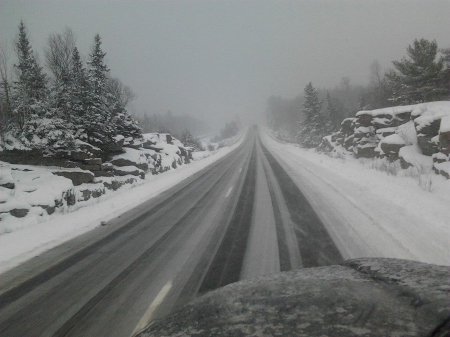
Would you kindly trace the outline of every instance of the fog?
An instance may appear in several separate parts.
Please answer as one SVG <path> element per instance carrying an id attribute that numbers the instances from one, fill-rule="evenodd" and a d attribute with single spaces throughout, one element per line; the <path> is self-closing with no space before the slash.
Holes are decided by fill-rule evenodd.
<path id="1" fill-rule="evenodd" d="M 43 50 L 49 33 L 61 33 L 67 25 L 76 33 L 78 49 L 86 56 L 97 32 L 102 37 L 106 60 L 112 75 L 118 77 L 136 93 L 137 97 L 133 107 L 134 113 L 164 113 L 169 110 L 176 114 L 190 114 L 207 122 L 216 129 L 237 114 L 241 120 L 251 122 L 265 111 L 268 97 L 275 95 L 292 98 L 302 93 L 306 84 L 311 80 L 317 87 L 333 87 L 345 76 L 350 77 L 352 82 L 364 84 L 368 81 L 370 64 L 377 59 L 384 68 L 390 67 L 392 61 L 403 58 L 407 46 L 416 38 L 436 39 L 440 47 L 450 47 L 450 1 L 220 1 L 14 1 L 0 1 L 0 43 L 10 45 L 17 33 L 20 20 L 24 20 L 28 30 L 33 49 L 39 53 L 43 65 Z"/>

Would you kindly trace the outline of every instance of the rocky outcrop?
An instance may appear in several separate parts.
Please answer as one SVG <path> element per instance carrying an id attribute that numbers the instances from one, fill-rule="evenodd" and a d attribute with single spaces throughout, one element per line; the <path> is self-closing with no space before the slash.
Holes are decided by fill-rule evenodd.
<path id="1" fill-rule="evenodd" d="M 441 153 L 447 157 L 450 153 L 450 101 L 442 102 L 433 102 L 414 105 L 386 108 L 368 111 L 361 111 L 357 113 L 355 118 L 350 118 L 343 120 L 340 130 L 329 137 L 325 137 L 320 150 L 325 151 L 333 151 L 336 147 L 340 146 L 351 152 L 355 157 L 374 158 L 387 158 L 390 162 L 400 160 L 401 168 L 412 167 L 417 160 L 408 160 L 400 155 L 400 149 L 406 146 L 418 145 L 419 151 L 413 150 L 417 155 L 430 157 Z M 447 165 L 437 161 L 433 167 L 435 172 L 446 177 L 450 175 Z"/>
<path id="2" fill-rule="evenodd" d="M 51 172 L 55 175 L 61 176 L 71 180 L 74 186 L 77 186 L 85 183 L 89 183 L 93 181 L 94 177 L 94 173 L 87 171 L 77 170 L 71 171 L 66 170 L 62 171 L 57 171 Z"/>
<path id="3" fill-rule="evenodd" d="M 373 336 L 430 336 L 444 324 L 450 315 L 450 267 L 440 266 L 405 260 L 379 258 L 348 260 L 340 265 L 324 267 L 308 268 L 234 283 L 214 291 L 194 300 L 178 311 L 152 324 L 137 335 L 138 337 L 185 336 Z"/>

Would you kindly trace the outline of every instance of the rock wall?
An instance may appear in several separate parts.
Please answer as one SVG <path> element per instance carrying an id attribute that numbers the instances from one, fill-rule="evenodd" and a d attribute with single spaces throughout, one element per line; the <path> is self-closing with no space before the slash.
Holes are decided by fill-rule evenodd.
<path id="1" fill-rule="evenodd" d="M 78 142 L 77 148 L 71 151 L 62 151 L 55 153 L 50 153 L 45 151 L 11 148 L 0 152 L 0 221 L 8 216 L 21 217 L 27 216 L 30 212 L 38 216 L 54 213 L 56 209 L 72 206 L 79 202 L 84 202 L 92 198 L 97 198 L 105 194 L 107 190 L 116 190 L 127 184 L 134 184 L 145 178 L 146 173 L 158 174 L 190 162 L 192 158 L 192 149 L 183 145 L 180 141 L 168 134 L 144 134 L 141 142 L 121 137 L 116 137 L 115 143 L 109 147 L 109 151 L 106 155 L 98 148 L 86 143 Z"/>
<path id="2" fill-rule="evenodd" d="M 440 101 L 407 106 L 402 106 L 358 112 L 354 118 L 346 118 L 341 124 L 340 131 L 324 138 L 321 148 L 332 151 L 338 147 L 343 147 L 357 158 L 386 158 L 392 162 L 400 159 L 402 167 L 406 168 L 415 164 L 414 153 L 433 158 L 433 171 L 450 179 L 450 101 Z"/>

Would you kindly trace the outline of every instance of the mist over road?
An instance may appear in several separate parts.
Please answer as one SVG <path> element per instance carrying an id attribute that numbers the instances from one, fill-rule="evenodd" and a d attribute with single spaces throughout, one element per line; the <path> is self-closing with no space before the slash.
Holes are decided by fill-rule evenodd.
<path id="1" fill-rule="evenodd" d="M 31 277 L 25 264 L 2 276 L 0 300 L 0 336 L 129 336 L 141 329 L 151 320 L 167 315 L 199 295 L 237 281 L 288 270 L 339 263 L 343 258 L 325 228 L 301 191 L 276 159 L 260 140 L 257 130 L 251 130 L 241 146 L 228 155 L 157 197 L 147 201 L 112 221 L 106 226 L 56 248 L 45 256 L 51 256 L 40 272 Z"/>

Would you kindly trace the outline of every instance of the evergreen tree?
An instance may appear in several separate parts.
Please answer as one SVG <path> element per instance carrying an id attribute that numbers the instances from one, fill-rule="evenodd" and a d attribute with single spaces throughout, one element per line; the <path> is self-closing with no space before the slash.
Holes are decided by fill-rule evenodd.
<path id="1" fill-rule="evenodd" d="M 18 73 L 18 80 L 14 82 L 13 108 L 13 119 L 17 126 L 21 137 L 30 140 L 36 127 L 37 120 L 45 114 L 45 102 L 48 92 L 46 87 L 47 79 L 42 69 L 37 63 L 27 36 L 26 28 L 22 20 L 19 26 L 19 34 L 16 44 L 16 48 L 18 60 L 18 64 L 14 65 Z"/>
<path id="2" fill-rule="evenodd" d="M 33 148 L 51 150 L 55 150 L 72 148 L 73 144 L 73 138 L 70 125 L 61 114 L 58 106 L 53 106 L 47 85 L 48 80 L 42 68 L 37 62 L 27 36 L 25 25 L 21 22 L 19 26 L 19 33 L 16 45 L 16 49 L 19 63 L 15 65 L 18 75 L 18 80 L 14 83 L 13 104 L 13 119 L 16 125 L 15 136 L 21 140 L 24 145 Z"/>
<path id="3" fill-rule="evenodd" d="M 407 51 L 409 59 L 404 58 L 400 61 L 393 61 L 396 72 L 388 72 L 386 75 L 392 86 L 394 95 L 390 100 L 396 104 L 411 104 L 431 101 L 439 99 L 443 97 L 448 93 L 448 89 L 445 88 L 442 83 L 442 74 L 444 62 L 442 57 L 436 60 L 438 51 L 438 47 L 436 41 L 429 41 L 425 39 L 416 40 L 413 45 L 408 46 Z"/>
<path id="4" fill-rule="evenodd" d="M 182 133 L 180 140 L 185 146 L 192 147 L 193 149 L 193 151 L 201 151 L 201 146 L 199 145 L 199 141 L 193 137 L 193 136 L 189 130 L 185 129 Z"/>
<path id="5" fill-rule="evenodd" d="M 87 122 L 87 113 L 89 105 L 89 84 L 87 78 L 86 70 L 83 65 L 78 50 L 75 46 L 72 52 L 72 57 L 70 73 L 69 89 L 67 98 L 70 109 L 70 119 L 74 127 L 75 133 L 75 137 L 80 140 L 87 141 L 87 134 L 85 129 Z"/>
<path id="6" fill-rule="evenodd" d="M 104 63 L 104 58 L 106 54 L 101 50 L 101 39 L 97 33 L 94 40 L 94 44 L 92 52 L 90 56 L 89 66 L 87 74 L 87 80 L 89 88 L 87 102 L 87 111 L 83 123 L 84 129 L 86 133 L 88 142 L 105 150 L 107 149 L 108 143 L 112 142 L 115 132 L 112 113 L 108 106 L 108 94 L 105 89 L 107 74 L 110 71 Z"/>
<path id="7" fill-rule="evenodd" d="M 442 73 L 442 84 L 446 94 L 444 94 L 444 99 L 449 100 L 450 98 L 450 48 L 448 49 L 441 50 L 444 56 L 445 69 Z"/>
<path id="8" fill-rule="evenodd" d="M 315 147 L 319 145 L 325 133 L 325 123 L 321 112 L 322 102 L 319 100 L 317 91 L 310 82 L 305 88 L 304 95 L 303 112 L 305 116 L 305 120 L 300 123 L 300 130 L 297 137 L 298 142 L 305 147 Z"/>

